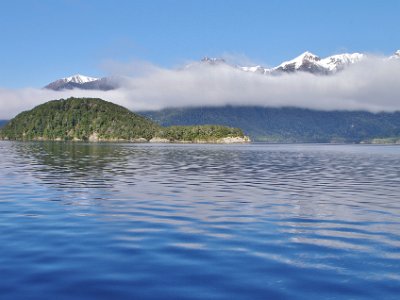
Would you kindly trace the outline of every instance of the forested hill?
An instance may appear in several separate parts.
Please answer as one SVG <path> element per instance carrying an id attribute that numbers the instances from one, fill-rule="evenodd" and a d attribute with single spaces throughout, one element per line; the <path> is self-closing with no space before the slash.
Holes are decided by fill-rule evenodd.
<path id="1" fill-rule="evenodd" d="M 255 141 L 276 142 L 347 142 L 351 143 L 370 142 L 376 139 L 387 139 L 391 141 L 400 140 L 400 113 L 372 113 L 361 111 L 321 111 L 297 108 L 277 108 L 250 106 L 227 106 L 221 107 L 174 108 L 157 111 L 145 111 L 139 112 L 164 126 L 177 125 L 197 125 L 213 123 L 240 128 Z"/>
<path id="2" fill-rule="evenodd" d="M 70 99 L 53 100 L 38 106 L 29 111 L 22 112 L 0 129 L 0 138 L 12 140 L 60 140 L 103 141 L 123 141 L 142 142 L 154 139 L 165 142 L 246 142 L 241 129 L 215 125 L 199 126 L 182 126 L 165 128 L 145 117 L 132 112 L 121 106 L 100 99 L 86 98 L 68 98 Z"/>
<path id="3" fill-rule="evenodd" d="M 253 141 L 274 142 L 320 142 L 324 143 L 337 142 L 355 143 L 366 142 L 400 142 L 400 112 L 390 113 L 373 113 L 361 111 L 320 111 L 296 108 L 272 108 L 249 106 L 240 106 L 181 108 L 142 112 L 136 114 L 121 106 L 99 99 L 81 98 L 72 98 L 64 100 L 54 100 L 38 106 L 30 111 L 23 112 L 12 120 L 0 130 L 0 138 L 16 140 L 51 140 L 148 141 L 155 138 L 171 141 L 201 142 L 202 141 L 215 142 L 226 137 L 242 137 L 249 134 Z"/>
<path id="4" fill-rule="evenodd" d="M 146 138 L 151 138 L 158 128 L 157 124 L 142 116 L 133 113 L 121 106 L 100 99 L 84 98 L 70 98 L 66 100 L 56 100 L 48 102 L 38 106 L 31 110 L 23 112 L 18 115 L 2 128 L 2 135 L 10 139 L 47 139 L 51 140 L 58 139 L 71 139 L 88 140 L 93 133 L 106 139 L 110 139 L 119 138 L 123 139 Z"/>

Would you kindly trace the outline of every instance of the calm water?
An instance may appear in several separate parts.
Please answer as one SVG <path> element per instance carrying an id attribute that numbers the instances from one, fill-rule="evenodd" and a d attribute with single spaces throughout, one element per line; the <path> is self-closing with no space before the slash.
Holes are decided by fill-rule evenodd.
<path id="1" fill-rule="evenodd" d="M 0 299 L 311 299 L 399 299 L 400 289 L 400 147 L 393 146 L 285 145 L 166 145 L 23 143 L 0 142 Z"/>

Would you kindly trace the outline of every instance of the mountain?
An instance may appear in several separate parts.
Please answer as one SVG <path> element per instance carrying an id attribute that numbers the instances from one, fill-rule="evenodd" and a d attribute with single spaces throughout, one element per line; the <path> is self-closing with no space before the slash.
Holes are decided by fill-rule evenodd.
<path id="1" fill-rule="evenodd" d="M 393 55 L 388 58 L 390 59 L 400 59 L 400 50 L 397 50 Z"/>
<path id="2" fill-rule="evenodd" d="M 198 62 L 188 64 L 182 69 L 190 69 L 200 64 L 204 64 L 212 66 L 219 66 L 223 65 L 241 70 L 245 72 L 257 73 L 264 75 L 278 75 L 286 73 L 305 72 L 311 73 L 317 75 L 330 75 L 342 70 L 351 65 L 359 62 L 368 57 L 364 54 L 358 53 L 346 53 L 329 56 L 325 58 L 321 58 L 313 53 L 306 51 L 294 59 L 286 61 L 275 67 L 271 68 L 267 68 L 260 65 L 250 66 L 232 65 L 222 58 L 215 58 L 205 57 Z M 77 75 L 59 79 L 45 86 L 45 88 L 57 91 L 62 90 L 69 89 L 104 90 L 102 91 L 112 90 L 118 88 L 120 80 L 116 77 L 95 78 L 77 74 Z M 400 59 L 400 49 L 391 56 L 387 59 Z"/>
<path id="3" fill-rule="evenodd" d="M 120 141 L 143 142 L 149 141 L 164 142 L 212 142 L 218 143 L 249 142 L 248 138 L 244 136 L 240 129 L 217 125 L 195 126 L 182 126 L 162 127 L 144 116 L 134 113 L 123 107 L 100 99 L 88 98 L 68 98 L 70 99 L 53 100 L 21 113 L 7 123 L 0 131 L 0 138 L 7 140 L 52 140 L 95 141 Z"/>
<path id="4" fill-rule="evenodd" d="M 327 71 L 333 73 L 341 70 L 348 66 L 359 62 L 366 58 L 366 55 L 359 53 L 345 53 L 343 54 L 333 55 L 320 60 L 319 60 L 318 64 Z"/>
<path id="5" fill-rule="evenodd" d="M 146 141 L 156 137 L 163 139 L 179 141 L 194 141 L 200 138 L 214 142 L 219 138 L 229 136 L 243 137 L 243 132 L 253 140 L 257 142 L 275 142 L 296 143 L 312 142 L 321 143 L 342 142 L 347 143 L 378 142 L 400 142 L 400 112 L 388 113 L 371 113 L 363 111 L 322 111 L 289 107 L 278 108 L 251 106 L 199 107 L 189 108 L 172 108 L 155 111 L 143 111 L 135 114 L 120 106 L 98 99 L 83 99 L 71 98 L 66 100 L 51 101 L 35 108 L 31 111 L 23 112 L 7 124 L 0 132 L 0 138 L 17 139 L 74 139 L 87 140 L 96 137 L 100 140 L 138 140 L 142 136 Z M 222 126 L 202 126 L 207 124 L 219 124 Z M 234 128 L 241 128 L 243 131 Z"/>
<path id="6" fill-rule="evenodd" d="M 283 62 L 278 66 L 271 68 L 265 68 L 259 65 L 251 67 L 245 66 L 238 66 L 238 68 L 244 71 L 269 75 L 278 75 L 283 73 L 306 72 L 318 75 L 328 75 L 333 74 L 351 65 L 361 61 L 366 58 L 366 55 L 359 53 L 346 53 L 329 56 L 321 59 L 320 57 L 308 51 L 306 51 L 297 57 L 291 60 Z"/>
<path id="7" fill-rule="evenodd" d="M 340 142 L 353 143 L 370 142 L 378 138 L 394 138 L 400 140 L 400 112 L 390 113 L 372 113 L 361 111 L 322 111 L 288 107 L 278 108 L 251 106 L 226 106 L 222 107 L 169 108 L 157 111 L 142 111 L 141 114 L 146 116 L 164 126 L 177 125 L 188 125 L 219 124 L 227 126 L 240 127 L 253 141 L 274 142 L 317 142 L 321 143 Z"/>
<path id="8" fill-rule="evenodd" d="M 106 77 L 102 78 L 98 78 L 90 77 L 78 74 L 72 76 L 60 79 L 57 80 L 45 86 L 45 88 L 57 91 L 61 90 L 79 88 L 79 89 L 96 90 L 111 90 L 117 88 L 116 80 Z"/>
<path id="9" fill-rule="evenodd" d="M 4 126 L 8 121 L 6 120 L 0 120 L 0 128 Z"/>
<path id="10" fill-rule="evenodd" d="M 359 53 L 355 53 L 349 54 L 347 53 L 330 56 L 323 59 L 314 54 L 307 51 L 292 60 L 284 62 L 277 67 L 273 68 L 270 72 L 289 72 L 289 73 L 298 71 L 307 72 L 315 74 L 329 74 L 334 73 L 345 68 L 345 67 L 358 62 L 365 58 L 365 55 Z"/>
<path id="11" fill-rule="evenodd" d="M 118 81 L 116 78 L 112 77 L 105 77 L 92 81 L 84 83 L 80 86 L 81 89 L 92 90 L 102 90 L 104 91 L 111 90 L 115 89 L 119 87 Z"/>
<path id="12" fill-rule="evenodd" d="M 367 58 L 367 54 L 357 53 L 346 53 L 338 54 L 322 58 L 308 51 L 307 51 L 291 60 L 285 61 L 276 67 L 268 68 L 259 65 L 251 66 L 231 65 L 230 66 L 241 70 L 247 72 L 257 73 L 267 75 L 277 75 L 285 73 L 306 72 L 318 75 L 331 75 L 363 60 Z M 201 61 L 206 63 L 213 62 L 224 63 L 229 66 L 227 62 L 222 59 L 214 58 L 206 58 Z M 400 50 L 397 50 L 394 54 L 388 57 L 388 59 L 400 59 Z M 218 63 L 211 63 L 212 65 L 216 65 Z"/>
<path id="13" fill-rule="evenodd" d="M 290 73 L 298 71 L 304 71 L 312 73 L 316 73 L 318 74 L 325 73 L 325 70 L 319 63 L 321 59 L 317 56 L 307 51 L 302 54 L 294 59 L 289 61 L 284 62 L 276 68 L 273 68 L 273 71 L 282 72 L 290 72 Z"/>
<path id="14" fill-rule="evenodd" d="M 277 75 L 285 73 L 306 72 L 318 75 L 330 75 L 342 70 L 348 66 L 359 62 L 366 58 L 366 54 L 356 53 L 346 53 L 329 56 L 325 58 L 321 58 L 313 53 L 306 51 L 294 59 L 282 62 L 280 65 L 271 68 L 267 68 L 260 65 L 251 66 L 231 65 L 221 58 L 212 58 L 206 57 L 201 60 L 200 63 L 205 63 L 209 65 L 221 65 L 223 64 L 246 72 L 257 73 L 265 75 Z M 390 57 L 400 57 L 400 50 Z M 191 64 L 186 67 L 192 67 L 195 64 Z"/>
<path id="15" fill-rule="evenodd" d="M 57 80 L 45 86 L 45 88 L 54 90 L 71 89 L 78 87 L 86 83 L 99 80 L 99 78 L 95 78 L 82 75 L 78 74 L 72 76 L 60 79 Z"/>

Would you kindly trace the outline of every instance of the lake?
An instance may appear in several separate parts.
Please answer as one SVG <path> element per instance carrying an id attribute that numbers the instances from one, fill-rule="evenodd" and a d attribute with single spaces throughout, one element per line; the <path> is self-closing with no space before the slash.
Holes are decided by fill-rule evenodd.
<path id="1" fill-rule="evenodd" d="M 238 145 L 113 144 L 0 142 L 0 299 L 278 299 L 398 299 L 400 292 L 400 146 L 344 145 L 270 145 L 260 144 Z"/>

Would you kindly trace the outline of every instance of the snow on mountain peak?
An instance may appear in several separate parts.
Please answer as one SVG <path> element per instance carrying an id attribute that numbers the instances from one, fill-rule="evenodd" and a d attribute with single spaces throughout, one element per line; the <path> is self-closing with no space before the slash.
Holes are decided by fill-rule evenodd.
<path id="1" fill-rule="evenodd" d="M 400 58 L 400 50 L 398 50 L 394 53 L 393 57 Z"/>
<path id="2" fill-rule="evenodd" d="M 99 80 L 99 78 L 90 77 L 78 74 L 68 77 L 60 79 L 65 83 L 70 82 L 81 84 L 94 81 Z"/>
<path id="3" fill-rule="evenodd" d="M 282 63 L 274 69 L 280 70 L 281 69 L 285 70 L 286 69 L 297 70 L 301 68 L 304 64 L 305 63 L 314 63 L 320 61 L 320 58 L 316 55 L 308 51 L 305 51 L 305 52 L 293 59 Z"/>
<path id="4" fill-rule="evenodd" d="M 364 59 L 366 55 L 359 53 L 342 53 L 344 54 L 339 54 L 330 56 L 320 60 L 319 64 L 324 68 L 329 70 L 330 71 L 336 71 L 342 69 L 347 66 L 358 62 Z"/>
<path id="5" fill-rule="evenodd" d="M 305 72 L 318 75 L 330 75 L 342 70 L 349 66 L 357 63 L 367 58 L 367 55 L 360 53 L 346 53 L 338 54 L 322 58 L 308 51 L 305 52 L 291 60 L 283 62 L 279 66 L 271 68 L 264 67 L 260 65 L 247 66 L 239 65 L 233 65 L 221 58 L 204 57 L 200 62 L 190 63 L 183 68 L 186 69 L 204 64 L 213 66 L 220 65 L 238 69 L 246 72 L 267 75 L 278 75 L 288 73 Z M 77 74 L 72 76 L 59 79 L 45 86 L 45 88 L 55 90 L 72 89 L 76 88 L 85 89 L 93 89 L 108 90 L 117 88 L 118 86 L 114 81 L 107 78 L 100 79 Z M 388 60 L 400 60 L 400 50 L 396 50 L 392 56 L 384 58 Z"/>
<path id="6" fill-rule="evenodd" d="M 300 72 L 305 72 L 322 75 L 333 74 L 353 64 L 357 63 L 366 58 L 366 55 L 361 53 L 344 53 L 321 58 L 309 51 L 305 51 L 305 52 L 291 60 L 285 61 L 276 67 L 272 68 L 266 68 L 259 65 L 249 66 L 241 66 L 239 65 L 233 66 L 239 69 L 246 72 L 264 74 L 264 75 L 273 74 Z M 204 57 L 201 61 L 202 63 L 206 63 L 211 65 L 226 64 L 225 60 L 218 58 L 214 58 Z M 398 50 L 392 58 L 400 58 L 400 50 Z"/>
<path id="7" fill-rule="evenodd" d="M 76 88 L 82 88 L 86 85 L 96 86 L 104 89 L 104 83 L 103 85 L 104 78 L 102 79 L 77 74 L 72 76 L 59 79 L 46 85 L 45 88 L 55 90 L 71 89 Z"/>
<path id="8" fill-rule="evenodd" d="M 296 58 L 294 59 L 297 60 L 301 60 L 299 59 L 306 60 L 304 59 L 309 60 L 314 60 L 318 61 L 320 58 L 316 55 L 308 51 L 306 51 L 300 55 Z"/>

